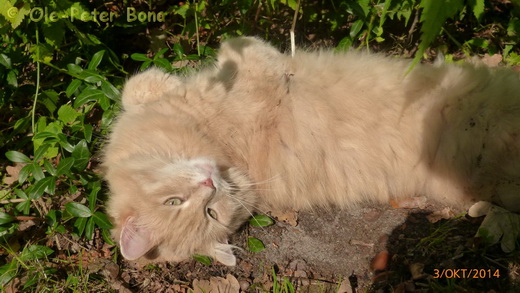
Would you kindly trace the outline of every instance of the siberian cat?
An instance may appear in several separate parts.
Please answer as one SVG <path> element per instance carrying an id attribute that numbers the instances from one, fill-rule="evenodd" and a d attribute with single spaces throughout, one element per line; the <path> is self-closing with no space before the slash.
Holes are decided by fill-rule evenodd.
<path id="1" fill-rule="evenodd" d="M 492 69 L 474 64 L 455 65 L 451 64 L 417 65 L 409 72 L 410 61 L 357 52 L 335 53 L 327 51 L 299 52 L 293 57 L 282 54 L 264 42 L 254 38 L 236 38 L 222 44 L 216 65 L 189 77 L 170 75 L 158 69 L 150 69 L 129 79 L 122 94 L 123 111 L 114 126 L 104 153 L 104 164 L 111 193 L 107 209 L 115 225 L 113 236 L 120 244 L 122 255 L 128 259 L 181 261 L 195 254 L 206 254 L 227 265 L 235 265 L 236 259 L 226 239 L 255 211 L 274 209 L 307 209 L 334 205 L 351 208 L 361 201 L 385 202 L 391 199 L 423 194 L 442 202 L 466 208 L 475 200 L 488 200 L 515 211 L 520 211 L 520 82 L 518 74 L 507 68 Z"/>

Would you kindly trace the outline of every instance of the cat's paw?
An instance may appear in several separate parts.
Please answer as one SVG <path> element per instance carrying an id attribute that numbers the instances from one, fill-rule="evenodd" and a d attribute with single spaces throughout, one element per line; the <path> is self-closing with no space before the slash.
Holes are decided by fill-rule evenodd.
<path id="1" fill-rule="evenodd" d="M 283 73 L 285 73 L 284 65 L 282 61 L 284 55 L 274 48 L 262 40 L 252 37 L 241 37 L 228 40 L 222 44 L 218 54 L 218 64 L 221 71 L 218 77 L 225 78 L 234 78 L 239 73 L 249 76 L 260 76 L 265 78 L 265 75 L 273 75 L 281 78 Z"/>
<path id="2" fill-rule="evenodd" d="M 182 81 L 176 76 L 167 73 L 155 67 L 147 70 L 132 77 L 126 82 L 122 95 L 122 102 L 123 106 L 126 111 L 133 111 L 140 108 L 142 105 L 153 102 L 177 93 L 182 87 Z"/>
<path id="3" fill-rule="evenodd" d="M 514 251 L 516 242 L 520 234 L 520 214 L 515 213 L 493 204 L 489 202 L 481 201 L 471 206 L 467 214 L 473 217 L 477 217 L 486 216 L 479 229 L 475 237 L 481 237 L 487 241 L 490 245 L 498 243 L 500 240 L 502 250 L 508 253 Z"/>

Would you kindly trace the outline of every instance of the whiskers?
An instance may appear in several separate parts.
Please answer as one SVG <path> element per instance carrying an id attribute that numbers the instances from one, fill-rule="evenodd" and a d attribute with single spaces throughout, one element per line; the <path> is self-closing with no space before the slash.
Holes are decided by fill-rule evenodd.
<path id="1" fill-rule="evenodd" d="M 232 186 L 224 187 L 228 190 L 232 191 L 236 190 L 243 191 L 258 191 L 256 190 L 267 191 L 271 189 L 269 188 L 258 188 L 255 186 L 260 186 L 274 181 L 280 179 L 281 177 L 279 174 L 268 179 L 261 181 L 256 182 L 240 183 L 239 186 Z"/>
<path id="2" fill-rule="evenodd" d="M 267 214 L 267 211 L 262 209 L 258 202 L 258 195 L 253 192 L 260 191 L 269 191 L 271 188 L 258 188 L 258 187 L 279 179 L 282 177 L 279 174 L 268 179 L 262 181 L 256 182 L 240 182 L 238 183 L 233 181 L 221 187 L 225 195 L 238 203 L 247 211 L 250 216 L 254 218 L 254 212 L 258 212 L 271 218 L 273 218 Z M 251 194 L 247 197 L 243 196 L 245 192 Z M 253 198 L 248 199 L 249 196 Z M 263 229 L 261 225 L 258 226 Z"/>

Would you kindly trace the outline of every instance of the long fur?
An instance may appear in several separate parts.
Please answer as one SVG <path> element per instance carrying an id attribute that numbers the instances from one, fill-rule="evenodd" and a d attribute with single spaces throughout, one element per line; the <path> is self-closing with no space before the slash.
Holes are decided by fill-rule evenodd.
<path id="1" fill-rule="evenodd" d="M 517 73 L 507 68 L 492 69 L 480 64 L 453 64 L 417 65 L 409 72 L 410 61 L 365 53 L 299 52 L 292 58 L 255 38 L 239 38 L 223 43 L 215 66 L 188 77 L 173 76 L 154 68 L 132 77 L 126 84 L 122 98 L 124 111 L 115 124 L 105 151 L 104 162 L 111 193 L 108 210 L 115 222 L 114 237 L 119 240 L 128 218 L 132 218 L 132 230 L 147 229 L 142 236 L 151 242 L 142 256 L 150 259 L 179 261 L 197 253 L 210 255 L 227 264 L 235 264 L 227 238 L 251 213 L 260 209 L 306 209 L 335 206 L 353 208 L 359 202 L 386 202 L 391 199 L 423 194 L 442 202 L 464 208 L 476 200 L 492 201 L 514 211 L 520 211 L 520 81 Z M 219 169 L 214 175 L 217 186 L 212 195 L 199 195 L 189 189 L 199 184 L 190 178 L 199 176 L 200 171 L 193 167 L 198 159 Z M 191 198 L 207 198 L 200 203 L 171 209 L 158 200 L 156 189 L 173 192 L 185 184 Z M 217 221 L 204 215 L 215 202 L 220 203 Z"/>

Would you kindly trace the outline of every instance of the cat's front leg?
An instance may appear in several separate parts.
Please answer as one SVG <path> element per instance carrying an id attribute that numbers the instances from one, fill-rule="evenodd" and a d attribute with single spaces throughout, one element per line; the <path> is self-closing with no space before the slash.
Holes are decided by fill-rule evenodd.
<path id="1" fill-rule="evenodd" d="M 141 106 L 169 97 L 176 96 L 180 93 L 182 94 L 185 90 L 182 80 L 178 77 L 165 72 L 160 69 L 153 67 L 130 78 L 125 85 L 122 95 L 122 102 L 124 110 L 131 112 L 137 111 L 143 107 Z"/>

